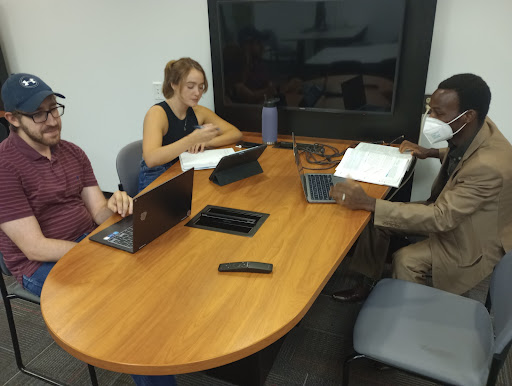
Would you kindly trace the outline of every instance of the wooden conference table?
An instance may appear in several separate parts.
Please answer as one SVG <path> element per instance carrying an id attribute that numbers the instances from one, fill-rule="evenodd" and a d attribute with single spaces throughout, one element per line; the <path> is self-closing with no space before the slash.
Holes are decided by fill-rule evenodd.
<path id="1" fill-rule="evenodd" d="M 227 364 L 255 353 L 281 338 L 298 323 L 311 306 L 370 218 L 369 212 L 349 210 L 335 204 L 308 204 L 305 200 L 291 150 L 268 147 L 259 159 L 264 173 L 221 187 L 207 180 L 212 170 L 195 171 L 191 218 L 208 204 L 271 214 L 252 238 L 187 227 L 185 220 L 136 253 L 131 254 L 85 239 L 64 256 L 51 271 L 42 291 L 41 304 L 43 316 L 51 335 L 60 346 L 73 356 L 91 365 L 117 372 L 156 375 L 195 372 Z M 218 273 L 219 262 L 256 261 L 271 263 L 275 266 L 271 274 L 243 273 Z M 365 190 L 373 197 L 383 197 L 389 188 L 377 185 L 363 184 Z M 299 137 L 296 141 L 329 143 L 341 149 L 348 146 L 348 142 Z M 181 172 L 178 162 L 153 184 L 158 184 Z M 119 215 L 114 215 L 97 230 L 119 220 Z M 250 135 L 243 138 L 249 141 L 259 139 Z"/>

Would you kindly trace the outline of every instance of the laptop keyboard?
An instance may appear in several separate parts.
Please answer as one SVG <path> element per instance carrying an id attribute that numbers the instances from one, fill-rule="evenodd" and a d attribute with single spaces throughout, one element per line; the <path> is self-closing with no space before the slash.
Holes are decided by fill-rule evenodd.
<path id="1" fill-rule="evenodd" d="M 308 182 L 312 199 L 317 200 L 331 200 L 331 197 L 329 195 L 330 188 L 333 186 L 332 179 L 332 175 L 320 174 L 308 174 Z"/>
<path id="2" fill-rule="evenodd" d="M 128 248 L 132 248 L 133 246 L 133 225 L 129 227 L 120 232 L 116 231 L 114 232 L 110 235 L 105 238 L 107 240 L 111 243 L 112 243 L 123 246 Z"/>

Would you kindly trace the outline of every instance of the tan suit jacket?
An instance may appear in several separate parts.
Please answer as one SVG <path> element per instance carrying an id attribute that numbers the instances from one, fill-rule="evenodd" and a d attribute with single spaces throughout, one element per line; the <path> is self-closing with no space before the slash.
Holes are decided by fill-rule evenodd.
<path id="1" fill-rule="evenodd" d="M 446 174 L 448 149 L 442 149 L 441 154 L 442 163 L 441 170 L 432 188 L 432 197 L 437 197 L 433 204 L 428 205 L 409 203 L 400 203 L 377 200 L 374 221 L 374 225 L 414 232 L 429 233 L 430 243 L 424 243 L 425 248 L 430 248 L 432 256 L 432 278 L 435 287 L 456 293 L 463 293 L 470 289 L 491 273 L 495 265 L 506 252 L 512 249 L 512 146 L 488 117 L 449 179 L 443 178 Z"/>

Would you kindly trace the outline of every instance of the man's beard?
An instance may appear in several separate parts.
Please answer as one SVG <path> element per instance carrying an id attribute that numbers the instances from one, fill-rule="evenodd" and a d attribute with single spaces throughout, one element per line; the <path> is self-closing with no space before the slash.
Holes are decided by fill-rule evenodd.
<path id="1" fill-rule="evenodd" d="M 51 130 L 46 129 L 41 132 L 40 130 L 34 131 L 36 130 L 31 130 L 27 127 L 25 125 L 21 124 L 19 128 L 33 141 L 40 144 L 47 146 L 54 146 L 60 142 L 60 124 L 58 129 L 58 136 L 50 138 L 44 137 L 45 132 Z"/>

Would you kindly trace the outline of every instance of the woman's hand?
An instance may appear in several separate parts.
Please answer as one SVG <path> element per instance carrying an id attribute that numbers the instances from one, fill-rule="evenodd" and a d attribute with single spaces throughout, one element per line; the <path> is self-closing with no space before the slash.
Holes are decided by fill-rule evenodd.
<path id="1" fill-rule="evenodd" d="M 194 145 L 187 150 L 188 152 L 193 154 L 201 152 L 203 152 L 205 147 L 205 143 L 199 143 Z"/>
<path id="2" fill-rule="evenodd" d="M 195 129 L 190 135 L 194 140 L 194 147 L 202 143 L 204 149 L 204 145 L 215 137 L 220 134 L 220 130 L 218 126 L 210 123 L 202 125 L 200 128 Z"/>

